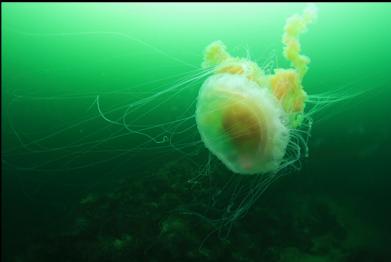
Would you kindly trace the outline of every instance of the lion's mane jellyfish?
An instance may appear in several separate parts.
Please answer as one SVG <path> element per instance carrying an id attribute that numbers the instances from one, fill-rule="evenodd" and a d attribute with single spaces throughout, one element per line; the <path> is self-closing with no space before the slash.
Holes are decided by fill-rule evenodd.
<path id="1" fill-rule="evenodd" d="M 207 148 L 231 170 L 236 173 L 249 175 L 256 174 L 275 173 L 298 157 L 299 149 L 292 153 L 288 151 L 297 147 L 292 139 L 300 134 L 294 132 L 301 127 L 305 116 L 304 111 L 307 95 L 302 86 L 302 80 L 308 69 L 309 58 L 300 53 L 299 35 L 307 30 L 307 26 L 315 20 L 317 13 L 315 7 L 309 6 L 304 11 L 302 15 L 294 15 L 287 20 L 283 33 L 284 57 L 291 62 L 292 68 L 286 69 L 275 69 L 272 74 L 266 74 L 256 63 L 244 58 L 233 57 L 228 53 L 224 44 L 220 41 L 213 42 L 206 48 L 203 65 L 204 68 L 213 68 L 213 73 L 203 84 L 199 92 L 196 111 L 196 121 L 202 140 Z"/>

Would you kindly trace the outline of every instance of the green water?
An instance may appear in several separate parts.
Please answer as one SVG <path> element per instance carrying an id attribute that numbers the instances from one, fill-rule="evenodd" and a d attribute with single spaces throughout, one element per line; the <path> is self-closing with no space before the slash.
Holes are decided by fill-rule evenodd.
<path id="1" fill-rule="evenodd" d="M 205 78 L 198 78 L 204 48 L 213 41 L 222 40 L 234 56 L 250 57 L 266 70 L 289 66 L 282 56 L 282 32 L 287 17 L 303 10 L 305 3 L 249 4 L 178 4 L 130 4 L 2 3 L 2 258 L 6 261 L 51 261 L 43 250 L 62 261 L 157 261 L 166 259 L 182 261 L 372 261 L 391 261 L 389 252 L 391 211 L 391 179 L 389 173 L 391 116 L 389 77 L 391 10 L 390 3 L 349 4 L 319 3 L 319 18 L 301 38 L 302 51 L 311 58 L 310 68 L 302 84 L 309 95 L 331 91 L 335 94 L 355 94 L 365 91 L 362 95 L 334 104 L 315 115 L 309 146 L 309 156 L 301 161 L 301 169 L 293 171 L 273 184 L 249 211 L 249 215 L 236 222 L 229 234 L 214 234 L 203 243 L 210 230 L 203 219 L 176 216 L 174 210 L 185 205 L 198 205 L 199 211 L 212 200 L 205 195 L 222 190 L 224 177 L 240 180 L 212 156 L 208 176 L 220 177 L 215 184 L 204 178 L 196 182 L 208 185 L 207 189 L 186 181 L 197 176 L 207 166 L 209 154 L 202 144 L 193 117 L 198 90 Z M 129 194 L 139 201 L 129 203 L 122 199 Z M 234 192 L 234 185 L 230 184 L 225 203 L 229 203 L 229 192 Z M 120 209 L 110 208 L 113 203 L 123 203 Z M 117 124 L 110 122 L 124 117 L 124 121 Z M 164 140 L 164 135 L 173 139 L 171 144 Z M 71 229 L 76 220 L 78 230 Z M 136 107 L 128 108 L 129 103 L 135 103 Z M 132 124 L 127 130 L 124 122 Z M 70 237 L 71 241 L 64 240 L 64 235 Z"/>

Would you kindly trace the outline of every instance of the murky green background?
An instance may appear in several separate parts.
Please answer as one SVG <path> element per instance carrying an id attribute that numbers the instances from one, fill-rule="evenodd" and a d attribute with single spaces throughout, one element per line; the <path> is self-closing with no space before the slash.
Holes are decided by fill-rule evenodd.
<path id="1" fill-rule="evenodd" d="M 203 4 L 199 3 L 183 4 L 124 4 L 72 4 L 64 3 L 48 4 L 2 3 L 2 248 L 4 261 L 13 261 L 34 243 L 60 231 L 62 226 L 73 219 L 81 198 L 91 192 L 108 193 L 120 178 L 142 176 L 145 170 L 157 170 L 168 162 L 183 157 L 182 153 L 171 148 L 125 152 L 147 137 L 134 134 L 104 141 L 119 129 L 100 118 L 95 98 L 100 97 L 101 107 L 108 111 L 166 89 L 177 81 L 177 76 L 191 76 L 200 65 L 204 48 L 214 40 L 222 40 L 233 55 L 244 56 L 248 54 L 261 65 L 288 66 L 282 56 L 281 36 L 286 18 L 304 9 L 305 3 L 248 4 Z M 325 199 L 339 210 L 337 216 L 350 236 L 370 259 L 377 255 L 377 260 L 365 260 L 365 255 L 361 256 L 362 261 L 386 261 L 385 251 L 390 240 L 391 200 L 391 180 L 389 168 L 391 142 L 390 138 L 391 124 L 390 87 L 391 5 L 387 3 L 348 4 L 320 3 L 319 18 L 301 38 L 303 53 L 311 58 L 310 69 L 304 80 L 304 88 L 310 94 L 346 89 L 349 94 L 369 89 L 365 94 L 329 107 L 314 117 L 309 158 L 302 161 L 302 169 L 276 182 L 256 205 L 262 205 L 273 200 L 273 196 L 289 194 Z M 199 86 L 197 84 L 165 103 L 165 95 L 130 115 L 137 124 L 153 125 L 154 123 L 174 120 L 186 110 L 185 115 L 191 115 Z M 204 150 L 193 159 L 199 163 L 208 156 Z M 192 122 L 185 122 L 196 137 L 197 131 Z M 120 116 L 120 112 L 109 116 L 114 118 Z M 299 257 L 289 261 L 305 261 Z M 192 152 L 190 145 L 185 151 Z"/>

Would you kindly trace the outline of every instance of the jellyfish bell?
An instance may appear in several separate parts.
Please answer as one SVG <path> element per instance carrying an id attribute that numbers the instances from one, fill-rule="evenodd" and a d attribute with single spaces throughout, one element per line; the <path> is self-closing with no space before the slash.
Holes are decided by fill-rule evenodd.
<path id="1" fill-rule="evenodd" d="M 196 120 L 201 137 L 207 148 L 214 154 L 233 172 L 243 174 L 256 174 L 269 172 L 277 169 L 285 153 L 290 133 L 285 125 L 286 120 L 283 112 L 276 98 L 272 96 L 266 87 L 262 87 L 242 75 L 236 74 L 222 73 L 209 77 L 200 89 L 197 103 Z"/>

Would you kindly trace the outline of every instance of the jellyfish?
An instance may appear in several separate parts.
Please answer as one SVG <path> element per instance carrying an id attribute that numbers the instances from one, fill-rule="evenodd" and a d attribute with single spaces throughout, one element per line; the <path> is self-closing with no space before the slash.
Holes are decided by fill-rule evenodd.
<path id="1" fill-rule="evenodd" d="M 301 54 L 299 35 L 307 30 L 307 26 L 314 21 L 318 13 L 314 6 L 308 6 L 301 15 L 294 15 L 287 20 L 284 30 L 283 41 L 285 58 L 291 62 L 292 68 L 286 69 L 279 68 L 274 70 L 274 73 L 267 75 L 255 62 L 242 58 L 234 57 L 228 53 L 225 45 L 220 41 L 213 42 L 206 48 L 203 65 L 205 67 L 214 67 L 214 73 L 207 78 L 200 89 L 197 101 L 196 116 L 197 126 L 205 146 L 234 173 L 246 175 L 259 175 L 277 172 L 281 167 L 285 157 L 293 157 L 286 153 L 287 149 L 296 129 L 300 128 L 305 116 L 304 112 L 307 95 L 302 86 L 302 81 L 308 69 L 309 58 Z M 284 160 L 290 162 L 288 158 Z M 299 149 L 296 154 L 300 153 Z"/>
<path id="2" fill-rule="evenodd" d="M 188 164 L 194 172 L 188 181 L 194 191 L 200 184 L 207 195 L 204 200 L 208 208 L 203 214 L 193 208 L 193 202 L 187 207 L 178 208 L 182 214 L 193 215 L 206 219 L 218 228 L 228 228 L 236 220 L 243 217 L 271 184 L 292 169 L 300 168 L 300 159 L 308 154 L 308 139 L 311 133 L 312 115 L 331 103 L 353 97 L 349 89 L 344 88 L 345 96 L 340 90 L 318 95 L 307 94 L 303 86 L 303 80 L 308 70 L 310 59 L 301 53 L 299 37 L 317 17 L 317 9 L 311 4 L 300 14 L 291 16 L 286 22 L 282 39 L 284 57 L 291 63 L 291 68 L 276 68 L 271 74 L 251 59 L 232 56 L 222 41 L 216 41 L 206 47 L 201 68 L 168 53 L 127 33 L 98 31 L 53 33 L 38 33 L 21 31 L 8 28 L 9 32 L 25 37 L 36 37 L 42 41 L 46 39 L 64 39 L 77 37 L 81 42 L 93 36 L 106 37 L 115 41 L 125 41 L 152 51 L 150 55 L 186 66 L 183 73 L 175 71 L 175 75 L 166 75 L 166 71 L 154 66 L 154 59 L 139 69 L 135 61 L 144 61 L 145 57 L 131 61 L 120 52 L 120 57 L 126 61 L 126 73 L 131 79 L 117 83 L 117 87 L 112 88 L 111 78 L 103 75 L 99 78 L 110 83 L 109 90 L 60 90 L 52 89 L 42 94 L 32 86 L 30 92 L 24 88 L 21 96 L 16 91 L 7 107 L 9 126 L 17 145 L 3 154 L 3 163 L 13 170 L 40 171 L 52 174 L 76 172 L 83 169 L 89 169 L 91 176 L 84 184 L 88 190 L 103 182 L 96 177 L 106 178 L 113 173 L 111 166 L 121 175 L 128 176 L 137 172 L 118 171 L 120 166 L 143 171 L 149 167 L 164 166 L 167 160 Z M 53 122 L 45 121 L 45 134 L 28 132 L 32 127 L 24 125 L 24 118 L 17 117 L 22 111 L 31 119 L 45 119 L 39 112 L 47 114 L 56 113 L 59 106 L 65 113 L 68 105 L 81 118 L 71 118 L 68 123 L 64 118 L 52 117 Z M 13 153 L 18 154 L 20 150 L 31 157 L 31 162 L 13 161 Z M 63 74 L 61 79 L 70 85 L 77 84 L 77 78 Z M 148 70 L 153 71 L 138 82 L 134 79 L 138 73 Z M 208 185 L 200 182 L 218 177 L 223 174 L 224 179 Z M 115 58 L 109 66 L 117 68 L 119 58 Z M 40 111 L 29 110 L 37 105 L 45 109 Z M 212 170 L 221 162 L 226 168 Z M 185 94 L 193 99 L 189 102 L 181 97 Z M 54 104 L 55 110 L 45 110 Z M 37 178 L 43 186 L 46 180 Z M 102 164 L 110 171 L 103 172 Z M 134 72 L 128 75 L 129 66 Z M 209 210 L 219 214 L 208 214 Z M 130 55 L 137 55 L 133 49 Z M 66 101 L 76 101 L 72 105 Z"/>

